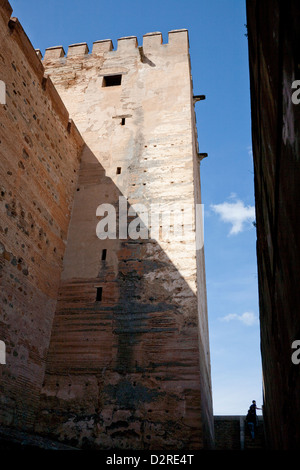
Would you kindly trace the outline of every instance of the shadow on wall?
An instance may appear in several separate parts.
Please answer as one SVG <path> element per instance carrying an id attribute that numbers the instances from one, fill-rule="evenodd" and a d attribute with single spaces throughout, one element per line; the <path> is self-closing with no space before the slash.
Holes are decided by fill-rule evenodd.
<path id="1" fill-rule="evenodd" d="M 112 448 L 151 449 L 195 449 L 211 445 L 212 419 L 210 380 L 204 359 L 208 353 L 199 341 L 198 299 L 195 294 L 156 240 L 152 239 L 99 239 L 96 234 L 97 219 L 96 212 L 98 205 L 109 202 L 118 210 L 121 193 L 89 148 L 85 146 L 73 209 L 56 312 L 53 326 L 39 413 L 36 420 L 36 431 L 67 443 L 85 448 L 107 449 Z M 185 240 L 173 241 L 179 257 L 185 256 Z M 199 295 L 205 295 L 205 290 L 200 286 Z M 128 217 L 128 224 L 137 217 Z M 188 264 L 192 261 L 188 258 L 184 261 Z"/>

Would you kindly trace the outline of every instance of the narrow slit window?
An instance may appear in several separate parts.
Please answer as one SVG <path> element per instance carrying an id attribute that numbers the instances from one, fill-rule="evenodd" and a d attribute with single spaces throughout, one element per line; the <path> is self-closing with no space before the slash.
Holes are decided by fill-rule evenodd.
<path id="1" fill-rule="evenodd" d="M 101 303 L 102 299 L 102 287 L 97 287 L 96 294 L 96 301 L 100 301 Z"/>
<path id="2" fill-rule="evenodd" d="M 121 84 L 122 79 L 122 75 L 118 74 L 120 75 L 112 75 L 104 76 L 102 86 L 105 87 L 120 86 Z"/>
<path id="3" fill-rule="evenodd" d="M 107 253 L 107 249 L 103 249 L 102 252 L 102 257 L 101 258 L 102 260 L 106 260 Z"/>
<path id="4" fill-rule="evenodd" d="M 121 121 L 121 125 L 124 126 L 125 124 L 125 118 L 122 118 Z"/>
<path id="5" fill-rule="evenodd" d="M 117 175 L 121 174 L 121 167 L 117 167 L 116 174 L 119 174 Z"/>

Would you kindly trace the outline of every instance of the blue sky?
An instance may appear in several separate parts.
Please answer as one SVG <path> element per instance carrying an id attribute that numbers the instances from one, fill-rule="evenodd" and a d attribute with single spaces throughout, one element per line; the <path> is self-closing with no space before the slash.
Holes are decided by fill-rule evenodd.
<path id="1" fill-rule="evenodd" d="M 209 155 L 201 164 L 202 201 L 204 205 L 205 221 L 205 247 L 214 415 L 245 414 L 253 398 L 260 407 L 262 403 L 262 381 L 261 372 L 256 254 L 255 248 L 256 240 L 254 205 L 253 166 L 251 154 L 251 127 L 248 52 L 245 23 L 246 23 L 245 0 L 152 0 L 148 2 L 133 0 L 120 1 L 72 0 L 42 2 L 38 0 L 10 0 L 14 16 L 18 17 L 33 45 L 44 54 L 45 48 L 62 44 L 66 52 L 68 45 L 79 42 L 87 42 L 91 51 L 93 41 L 111 38 L 116 48 L 118 37 L 136 35 L 141 45 L 143 35 L 157 30 L 162 33 L 164 42 L 168 42 L 168 30 L 185 28 L 189 30 L 190 49 L 194 94 L 206 94 L 206 100 L 196 103 L 199 150 Z"/>

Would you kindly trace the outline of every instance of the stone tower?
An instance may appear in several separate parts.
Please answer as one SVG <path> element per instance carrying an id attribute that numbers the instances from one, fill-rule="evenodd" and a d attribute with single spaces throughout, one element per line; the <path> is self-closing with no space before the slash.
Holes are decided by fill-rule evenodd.
<path id="1" fill-rule="evenodd" d="M 195 116 L 187 30 L 176 30 L 169 33 L 168 44 L 163 44 L 160 32 L 144 35 L 142 46 L 138 46 L 136 37 L 121 38 L 115 51 L 110 40 L 96 41 L 90 54 L 85 43 L 70 45 L 66 57 L 62 47 L 47 48 L 43 62 L 46 75 L 41 82 L 51 95 L 47 111 L 56 110 L 57 91 L 84 141 L 79 172 L 72 165 L 65 174 L 65 187 L 75 187 L 71 218 L 66 237 L 62 271 L 39 407 L 35 420 L 35 431 L 84 448 L 177 449 L 198 449 L 211 446 L 213 435 L 212 404 L 203 243 L 196 237 L 196 225 L 201 217 L 199 161 Z M 116 232 L 106 237 L 99 234 L 99 224 L 109 212 L 116 214 Z M 68 158 L 59 139 L 63 165 L 68 166 Z M 57 219 L 58 227 L 63 214 L 63 208 Z M 52 121 L 51 128 L 55 137 L 55 126 Z"/>

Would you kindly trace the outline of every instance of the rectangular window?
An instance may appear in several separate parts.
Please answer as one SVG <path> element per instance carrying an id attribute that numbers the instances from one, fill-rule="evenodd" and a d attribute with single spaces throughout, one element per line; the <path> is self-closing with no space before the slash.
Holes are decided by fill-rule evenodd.
<path id="1" fill-rule="evenodd" d="M 97 287 L 96 296 L 96 301 L 102 301 L 102 287 Z"/>
<path id="2" fill-rule="evenodd" d="M 116 174 L 119 174 L 117 175 L 121 174 L 121 167 L 117 167 Z"/>
<path id="3" fill-rule="evenodd" d="M 122 75 L 109 75 L 103 77 L 103 81 L 102 86 L 104 87 L 119 86 L 121 85 Z"/>
<path id="4" fill-rule="evenodd" d="M 106 260 L 107 250 L 108 249 L 103 249 L 102 251 L 102 255 L 101 259 L 104 260 Z"/>
<path id="5" fill-rule="evenodd" d="M 122 118 L 121 123 L 122 126 L 126 125 L 125 124 L 125 118 Z"/>

